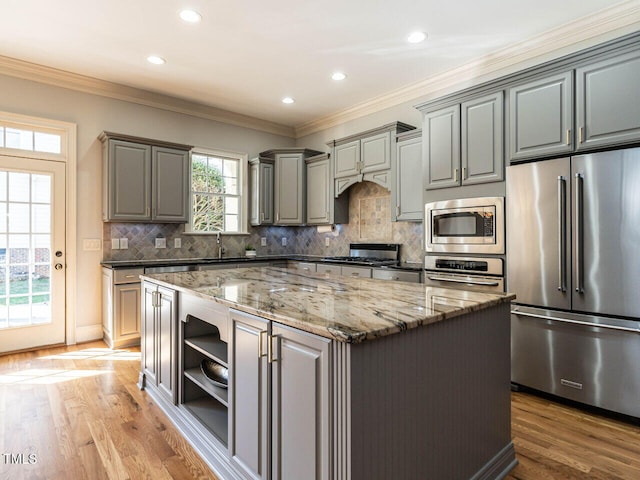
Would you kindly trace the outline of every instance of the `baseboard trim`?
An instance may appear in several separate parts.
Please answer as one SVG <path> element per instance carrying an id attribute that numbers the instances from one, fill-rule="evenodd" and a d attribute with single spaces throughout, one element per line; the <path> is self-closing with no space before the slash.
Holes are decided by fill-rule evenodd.
<path id="1" fill-rule="evenodd" d="M 75 342 L 67 342 L 68 345 L 79 343 L 83 343 L 97 340 L 101 340 L 103 337 L 103 330 L 101 324 L 97 324 L 95 325 L 81 326 L 76 328 Z"/>
<path id="2" fill-rule="evenodd" d="M 515 450 L 513 442 L 510 442 L 481 469 L 469 480 L 500 480 L 506 477 L 509 472 L 518 464 L 515 454 Z"/>

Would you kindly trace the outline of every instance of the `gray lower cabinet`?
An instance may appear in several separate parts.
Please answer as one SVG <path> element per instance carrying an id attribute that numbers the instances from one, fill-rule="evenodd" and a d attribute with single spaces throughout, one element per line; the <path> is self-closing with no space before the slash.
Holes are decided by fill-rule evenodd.
<path id="1" fill-rule="evenodd" d="M 177 343 L 177 295 L 175 291 L 146 281 L 142 285 L 143 298 L 142 305 L 142 328 L 141 355 L 142 369 L 140 382 L 142 388 L 151 382 L 167 400 L 174 404 L 177 403 L 176 375 Z"/>
<path id="2" fill-rule="evenodd" d="M 640 140 L 640 70 L 640 52 L 635 52 L 611 58 L 576 69 L 576 98 L 577 150 L 626 143 Z"/>
<path id="3" fill-rule="evenodd" d="M 330 344 L 330 340 L 277 324 L 253 315 L 231 310 L 231 355 L 233 367 L 231 377 L 231 420 L 230 454 L 235 465 L 250 479 L 331 479 L 330 466 Z"/>
<path id="4" fill-rule="evenodd" d="M 570 153 L 573 149 L 573 71 L 568 71 L 512 87 L 509 91 L 509 155 L 511 160 L 517 160 L 552 155 Z"/>
<path id="5" fill-rule="evenodd" d="M 141 317 L 141 286 L 139 276 L 144 272 L 144 268 L 113 269 L 102 267 L 103 313 L 103 339 L 110 348 L 117 348 L 140 344 Z"/>
<path id="6" fill-rule="evenodd" d="M 372 278 L 375 279 L 395 281 L 400 281 L 416 283 L 420 283 L 421 279 L 421 273 L 417 271 L 405 271 L 393 269 L 384 269 L 374 268 L 372 272 Z"/>
<path id="7" fill-rule="evenodd" d="M 342 274 L 341 270 L 341 266 L 336 264 L 325 264 L 321 263 L 316 265 L 316 272 L 319 273 L 323 274 L 340 275 Z"/>
<path id="8" fill-rule="evenodd" d="M 250 222 L 253 226 L 274 224 L 274 159 L 259 157 L 250 161 L 250 193 L 251 197 L 250 204 Z"/>
<path id="9" fill-rule="evenodd" d="M 422 166 L 422 138 L 420 130 L 412 130 L 396 136 L 396 182 L 395 187 L 392 191 L 392 205 L 395 205 L 395 212 L 392 211 L 392 221 L 422 221 L 424 205 L 422 198 L 422 178 L 420 174 Z"/>
<path id="10" fill-rule="evenodd" d="M 287 267 L 291 268 L 295 268 L 305 273 L 316 272 L 317 264 L 312 262 L 292 261 L 287 261 Z"/>
<path id="11" fill-rule="evenodd" d="M 138 222 L 187 223 L 189 217 L 190 146 L 162 142 L 103 131 L 99 138 L 103 143 L 103 221 Z"/>
<path id="12" fill-rule="evenodd" d="M 316 225 L 342 223 L 348 223 L 349 218 L 348 203 L 348 196 L 335 197 L 334 192 L 334 183 L 332 174 L 333 170 L 331 155 L 326 153 L 319 155 L 307 158 L 306 163 L 307 173 L 306 186 L 307 224 L 312 225 Z"/>
<path id="13" fill-rule="evenodd" d="M 341 266 L 341 275 L 346 276 L 364 278 L 372 278 L 372 268 L 359 266 Z"/>
<path id="14" fill-rule="evenodd" d="M 441 109 L 423 114 L 423 126 L 424 166 L 423 170 L 425 189 L 434 189 L 500 181 L 504 175 L 503 131 L 504 127 L 503 114 L 503 92 L 500 91 Z"/>

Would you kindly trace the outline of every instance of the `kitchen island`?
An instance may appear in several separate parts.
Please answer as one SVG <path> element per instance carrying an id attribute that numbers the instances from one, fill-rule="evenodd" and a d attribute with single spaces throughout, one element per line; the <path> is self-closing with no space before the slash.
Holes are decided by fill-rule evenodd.
<path id="1" fill-rule="evenodd" d="M 140 382 L 222 478 L 327 479 L 501 479 L 516 463 L 510 432 L 510 387 L 509 304 L 513 296 L 444 289 L 408 283 L 346 278 L 270 267 L 144 275 L 142 366 Z M 201 373 L 200 364 L 212 361 L 228 369 L 228 389 L 211 382 Z"/>

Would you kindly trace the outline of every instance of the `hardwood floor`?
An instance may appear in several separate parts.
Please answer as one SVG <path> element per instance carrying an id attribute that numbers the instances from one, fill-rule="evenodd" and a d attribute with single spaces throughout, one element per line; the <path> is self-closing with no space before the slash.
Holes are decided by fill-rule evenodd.
<path id="1" fill-rule="evenodd" d="M 136 384 L 140 365 L 139 349 L 108 350 L 102 341 L 70 347 L 61 347 L 0 357 L 0 479 L 63 479 L 67 480 L 98 479 L 217 479 L 160 410 Z"/>
<path id="2" fill-rule="evenodd" d="M 217 479 L 148 396 L 136 386 L 140 361 L 138 349 L 108 350 L 101 341 L 82 345 L 0 356 L 0 479 L 63 479 L 67 480 L 96 479 Z M 506 479 L 511 480 L 618 480 L 635 480 L 640 478 L 640 426 L 603 417 L 524 393 L 514 393 L 512 397 L 512 433 L 519 463 Z"/>
<path id="3" fill-rule="evenodd" d="M 506 478 L 510 480 L 544 480 L 548 479 L 581 480 L 587 479 L 602 480 L 631 480 L 640 479 L 640 426 L 630 422 L 624 422 L 588 412 L 525 393 L 514 393 L 512 395 L 512 436 L 519 464 Z"/>

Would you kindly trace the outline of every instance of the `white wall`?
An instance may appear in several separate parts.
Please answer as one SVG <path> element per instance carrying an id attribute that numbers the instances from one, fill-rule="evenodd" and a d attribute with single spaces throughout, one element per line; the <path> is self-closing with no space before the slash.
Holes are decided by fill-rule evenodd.
<path id="1" fill-rule="evenodd" d="M 101 287 L 100 264 L 102 252 L 82 252 L 82 239 L 101 239 L 103 235 L 101 195 L 102 189 L 102 173 L 101 142 L 96 139 L 103 130 L 203 147 L 248 153 L 250 159 L 260 152 L 271 148 L 293 146 L 293 139 L 126 102 L 6 76 L 0 75 L 0 109 L 13 113 L 77 123 L 77 246 L 77 306 L 77 342 L 101 337 Z"/>

